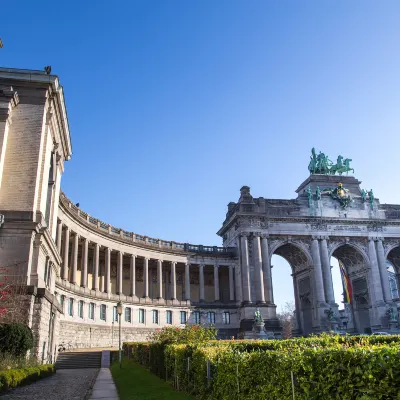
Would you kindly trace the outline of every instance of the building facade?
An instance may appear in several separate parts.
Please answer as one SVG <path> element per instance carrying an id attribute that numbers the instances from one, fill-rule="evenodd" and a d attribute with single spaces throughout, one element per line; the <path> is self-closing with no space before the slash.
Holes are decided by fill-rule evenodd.
<path id="1" fill-rule="evenodd" d="M 162 326 L 198 323 L 216 325 L 221 337 L 232 337 L 251 330 L 255 311 L 259 309 L 266 323 L 266 330 L 279 337 L 281 328 L 277 318 L 273 292 L 271 258 L 274 253 L 286 259 L 291 266 L 293 279 L 288 290 L 294 290 L 296 309 L 295 334 L 302 335 L 342 327 L 344 318 L 347 330 L 352 332 L 397 331 L 397 310 L 396 299 L 400 253 L 400 206 L 379 204 L 372 191 L 363 191 L 357 178 L 347 175 L 337 175 L 350 170 L 349 161 L 339 157 L 335 165 L 322 154 L 311 153 L 310 176 L 297 188 L 297 198 L 292 200 L 254 198 L 246 186 L 241 188 L 239 201 L 229 203 L 226 218 L 218 234 L 222 237 L 223 247 L 203 246 L 151 238 L 112 226 L 89 215 L 72 203 L 60 189 L 64 163 L 71 158 L 72 150 L 65 100 L 58 77 L 37 71 L 0 68 L 0 212 L 1 216 L 0 247 L 1 274 L 23 286 L 23 316 L 34 333 L 36 354 L 45 362 L 55 358 L 57 344 L 63 343 L 72 347 L 99 347 L 116 345 L 118 319 L 115 307 L 120 300 L 125 308 L 121 318 L 123 340 L 144 340 L 149 333 Z M 339 315 L 333 292 L 330 257 L 335 257 L 343 263 L 352 289 L 346 315 Z M 394 274 L 388 272 L 387 262 L 393 266 Z"/>

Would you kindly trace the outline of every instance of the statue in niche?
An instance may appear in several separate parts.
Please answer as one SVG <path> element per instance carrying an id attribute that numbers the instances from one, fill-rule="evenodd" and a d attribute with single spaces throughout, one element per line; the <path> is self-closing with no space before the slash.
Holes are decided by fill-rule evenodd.
<path id="1" fill-rule="evenodd" d="M 321 191 L 319 187 L 320 186 L 317 186 L 316 191 L 316 198 L 317 200 L 321 200 Z"/>
<path id="2" fill-rule="evenodd" d="M 361 191 L 361 198 L 363 203 L 366 201 L 367 197 L 367 191 L 363 189 Z"/>

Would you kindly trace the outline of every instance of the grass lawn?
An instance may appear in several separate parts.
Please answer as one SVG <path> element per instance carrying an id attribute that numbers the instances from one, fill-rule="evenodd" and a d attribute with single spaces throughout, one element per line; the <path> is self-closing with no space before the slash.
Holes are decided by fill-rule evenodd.
<path id="1" fill-rule="evenodd" d="M 111 366 L 111 372 L 115 382 L 121 400 L 173 400 L 191 400 L 193 398 L 183 393 L 177 392 L 167 383 L 132 361 L 127 359 L 123 359 L 121 371 L 119 368 L 118 361 Z"/>

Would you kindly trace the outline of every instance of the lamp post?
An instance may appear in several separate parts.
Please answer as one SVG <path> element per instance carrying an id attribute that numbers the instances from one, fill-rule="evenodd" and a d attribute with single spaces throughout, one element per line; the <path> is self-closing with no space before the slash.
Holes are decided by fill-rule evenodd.
<path id="1" fill-rule="evenodd" d="M 121 317 L 123 308 L 122 303 L 120 300 L 117 304 L 117 310 L 119 321 L 119 362 L 120 370 L 122 367 L 122 361 L 121 342 Z"/>

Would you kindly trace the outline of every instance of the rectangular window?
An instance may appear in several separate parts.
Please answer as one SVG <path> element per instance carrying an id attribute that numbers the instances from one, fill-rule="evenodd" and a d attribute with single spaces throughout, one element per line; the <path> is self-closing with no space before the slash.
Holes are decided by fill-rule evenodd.
<path id="1" fill-rule="evenodd" d="M 195 311 L 194 314 L 194 323 L 196 324 L 200 324 L 201 322 L 200 311 Z"/>
<path id="2" fill-rule="evenodd" d="M 90 303 L 89 306 L 89 311 L 88 316 L 89 314 L 89 319 L 94 320 L 94 310 L 95 306 L 94 303 Z"/>
<path id="3" fill-rule="evenodd" d="M 131 308 L 127 307 L 125 309 L 125 321 L 127 322 L 131 322 Z"/>
<path id="4" fill-rule="evenodd" d="M 230 324 L 230 312 L 224 312 L 223 315 L 223 324 Z"/>
<path id="5" fill-rule="evenodd" d="M 81 318 L 83 318 L 83 302 L 82 300 L 78 302 L 78 316 Z"/>
<path id="6" fill-rule="evenodd" d="M 215 312 L 208 312 L 207 315 L 208 319 L 208 323 L 214 325 L 215 325 Z"/>
<path id="7" fill-rule="evenodd" d="M 166 323 L 168 324 L 172 324 L 172 311 L 167 311 L 166 314 Z"/>
<path id="8" fill-rule="evenodd" d="M 64 307 L 64 303 L 65 297 L 66 296 L 62 295 L 60 297 L 60 303 L 62 310 Z"/>
<path id="9" fill-rule="evenodd" d="M 182 324 L 186 324 L 187 319 L 187 315 L 186 311 L 180 311 L 180 323 Z"/>
<path id="10" fill-rule="evenodd" d="M 118 321 L 118 317 L 117 306 L 114 306 L 113 309 L 113 321 L 116 322 Z"/>
<path id="11" fill-rule="evenodd" d="M 44 273 L 44 279 L 46 286 L 48 283 L 48 273 L 49 259 L 47 258 L 45 262 Z"/>
<path id="12" fill-rule="evenodd" d="M 100 320 L 106 321 L 106 305 L 102 304 L 100 307 Z"/>
<path id="13" fill-rule="evenodd" d="M 152 313 L 153 318 L 153 322 L 154 324 L 158 324 L 158 312 L 157 310 L 153 310 Z"/>
<path id="14" fill-rule="evenodd" d="M 69 316 L 73 316 L 73 300 L 74 299 L 70 298 L 68 304 L 68 312 Z"/>
<path id="15" fill-rule="evenodd" d="M 145 322 L 145 310 L 143 309 L 139 309 L 139 323 L 140 323 L 144 324 Z"/>

